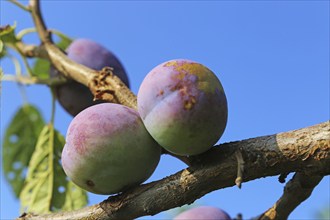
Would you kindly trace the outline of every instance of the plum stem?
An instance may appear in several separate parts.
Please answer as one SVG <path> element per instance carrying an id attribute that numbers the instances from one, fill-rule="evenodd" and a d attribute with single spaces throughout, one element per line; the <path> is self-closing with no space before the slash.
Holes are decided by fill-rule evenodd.
<path id="1" fill-rule="evenodd" d="M 161 153 L 164 154 L 170 155 L 178 159 L 184 163 L 188 166 L 189 166 L 193 163 L 192 162 L 190 158 L 186 156 L 182 156 L 176 155 L 170 152 L 163 148 L 160 149 L 162 149 Z"/>

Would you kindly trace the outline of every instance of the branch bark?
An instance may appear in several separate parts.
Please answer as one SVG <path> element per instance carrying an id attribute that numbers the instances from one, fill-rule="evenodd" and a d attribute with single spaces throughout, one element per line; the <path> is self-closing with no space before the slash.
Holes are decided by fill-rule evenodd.
<path id="1" fill-rule="evenodd" d="M 264 213 L 257 219 L 262 220 L 278 220 L 287 219 L 291 212 L 310 196 L 313 190 L 319 183 L 322 180 L 323 176 L 317 175 L 307 175 L 303 173 L 296 173 L 292 179 L 285 186 L 283 194 L 279 200 L 268 210 Z"/>
<path id="2" fill-rule="evenodd" d="M 75 211 L 40 215 L 26 214 L 18 219 L 81 219 L 85 218 L 92 219 L 132 219 L 143 216 L 150 215 L 154 215 L 165 210 L 191 203 L 206 194 L 219 189 L 235 185 L 236 174 L 237 170 L 237 151 L 239 151 L 244 161 L 244 173 L 242 183 L 263 177 L 278 175 L 284 173 L 297 172 L 301 173 L 299 179 L 309 175 L 316 176 L 330 175 L 330 126 L 329 121 L 326 122 L 302 129 L 239 141 L 222 144 L 214 147 L 207 152 L 198 156 L 191 157 L 191 166 L 177 173 L 158 181 L 153 182 L 139 186 L 124 192 L 118 195 L 111 196 L 106 200 L 98 204 Z M 317 184 L 318 180 L 312 182 Z"/>

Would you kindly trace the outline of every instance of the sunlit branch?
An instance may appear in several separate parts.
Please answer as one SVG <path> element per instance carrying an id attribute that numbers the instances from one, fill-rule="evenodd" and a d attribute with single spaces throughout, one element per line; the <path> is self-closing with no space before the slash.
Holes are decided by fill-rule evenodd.
<path id="1" fill-rule="evenodd" d="M 38 215 L 26 214 L 19 219 L 132 219 L 143 216 L 156 214 L 169 209 L 192 203 L 197 199 L 212 191 L 228 187 L 234 186 L 237 175 L 237 157 L 236 153 L 239 149 L 244 160 L 244 176 L 243 183 L 264 177 L 277 175 L 288 172 L 297 172 L 302 170 L 306 173 L 312 173 L 322 176 L 330 174 L 330 131 L 329 120 L 328 122 L 297 130 L 228 143 L 215 147 L 203 154 L 194 157 L 194 161 L 190 167 L 161 180 L 142 185 L 134 188 L 115 196 L 111 196 L 106 200 L 98 204 L 75 211 L 56 213 L 44 215 Z M 320 180 L 315 178 L 310 186 L 310 190 Z M 306 182 L 305 177 L 299 177 L 300 181 Z M 289 200 L 293 199 L 291 195 Z M 304 189 L 306 185 L 302 185 Z"/>

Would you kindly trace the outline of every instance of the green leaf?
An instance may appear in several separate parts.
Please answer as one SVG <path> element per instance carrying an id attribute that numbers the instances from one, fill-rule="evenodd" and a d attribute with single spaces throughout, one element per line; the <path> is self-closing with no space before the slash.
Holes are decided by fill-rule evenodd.
<path id="1" fill-rule="evenodd" d="M 14 42 L 18 41 L 15 35 L 15 33 L 16 23 L 12 26 L 8 25 L 2 26 L 0 28 L 0 40 L 4 42 L 2 43 L 16 43 Z"/>
<path id="2" fill-rule="evenodd" d="M 50 66 L 50 62 L 46 60 L 38 58 L 37 58 L 34 64 L 33 69 L 33 75 L 43 79 L 48 79 L 49 77 Z M 63 35 L 61 35 L 61 39 L 56 45 L 63 50 L 64 50 L 71 44 L 72 40 L 69 38 Z"/>
<path id="3" fill-rule="evenodd" d="M 65 195 L 65 202 L 61 210 L 64 211 L 69 211 L 78 209 L 83 207 L 88 204 L 87 203 L 88 200 L 86 191 L 75 185 L 73 182 L 69 181 L 67 184 L 67 191 Z"/>
<path id="4" fill-rule="evenodd" d="M 5 57 L 7 54 L 7 48 L 2 40 L 0 38 L 0 61 L 1 59 L 1 58 Z"/>
<path id="5" fill-rule="evenodd" d="M 47 79 L 49 78 L 50 62 L 46 60 L 38 58 L 37 58 L 34 63 L 33 70 L 33 75 L 38 77 L 42 79 Z"/>
<path id="6" fill-rule="evenodd" d="M 36 142 L 41 130 L 44 125 L 44 121 L 42 117 L 37 108 L 31 105 L 24 105 L 16 112 L 14 116 L 6 130 L 3 142 L 3 168 L 5 175 L 6 180 L 9 182 L 17 198 L 23 186 L 26 175 L 27 167 L 29 163 L 30 159 L 35 148 Z"/>
<path id="7" fill-rule="evenodd" d="M 61 40 L 57 43 L 56 44 L 60 49 L 65 50 L 66 50 L 67 47 L 71 44 L 72 40 L 73 39 L 66 37 L 68 36 L 62 35 L 60 37 Z"/>
<path id="8" fill-rule="evenodd" d="M 1 39 L 0 42 L 0 54 L 3 54 L 4 52 L 4 45 Z"/>
<path id="9" fill-rule="evenodd" d="M 55 133 L 58 137 L 54 139 L 59 142 L 55 144 L 55 153 L 54 172 L 55 174 L 53 192 L 54 196 L 52 202 L 52 211 L 58 210 L 67 211 L 75 210 L 84 207 L 87 203 L 87 195 L 85 191 L 70 181 L 68 179 L 62 168 L 60 160 L 61 153 L 63 149 L 64 143 L 65 142 L 63 136 L 59 133 L 55 131 Z"/>
<path id="10" fill-rule="evenodd" d="M 63 136 L 55 130 L 52 124 L 49 124 L 44 127 L 38 139 L 35 151 L 30 161 L 28 173 L 24 187 L 20 195 L 21 204 L 24 211 L 40 214 L 41 213 L 47 213 L 58 210 L 71 210 L 80 208 L 87 204 L 87 197 L 85 192 L 68 181 L 64 172 L 60 164 L 60 156 L 65 142 Z"/>

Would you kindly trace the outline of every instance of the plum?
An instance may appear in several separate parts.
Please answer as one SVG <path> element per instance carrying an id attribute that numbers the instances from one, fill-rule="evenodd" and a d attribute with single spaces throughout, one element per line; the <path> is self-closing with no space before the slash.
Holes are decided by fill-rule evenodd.
<path id="1" fill-rule="evenodd" d="M 227 100 L 222 86 L 219 80 L 213 72 L 203 65 L 193 61 L 184 59 L 178 59 L 165 62 L 157 66 L 149 72 L 143 81 L 139 89 L 137 97 L 138 110 L 147 129 L 153 138 L 163 147 L 174 154 L 185 156 L 195 155 L 205 152 L 215 144 L 222 135 L 225 129 L 227 121 Z"/>
<path id="2" fill-rule="evenodd" d="M 215 207 L 207 206 L 201 206 L 199 207 L 193 208 L 183 212 L 178 215 L 173 219 L 176 220 L 221 220 L 231 220 L 231 218 L 226 212 L 221 209 Z"/>
<path id="3" fill-rule="evenodd" d="M 68 128 L 66 139 L 66 143 L 62 152 L 62 165 L 66 174 L 72 181 L 85 190 L 98 194 L 112 194 L 117 193 L 143 182 L 150 177 L 159 162 L 161 149 L 146 130 L 140 117 L 137 111 L 128 107 L 122 105 L 111 103 L 103 103 L 86 108 L 74 117 Z"/>
<path id="4" fill-rule="evenodd" d="M 116 56 L 111 52 L 101 45 L 93 41 L 86 39 L 76 39 L 71 43 L 67 49 L 67 56 L 74 61 L 95 70 L 101 70 L 104 66 L 109 66 L 114 68 L 114 72 L 128 87 L 129 85 L 128 78 L 124 68 Z M 73 116 L 77 115 L 79 112 L 88 107 L 95 104 L 102 103 L 102 101 L 93 101 L 94 97 L 90 91 L 87 87 L 75 81 L 71 81 L 63 85 L 55 86 L 56 95 L 59 102 L 65 110 Z M 55 68 L 51 67 L 50 71 L 50 75 L 53 76 L 60 74 Z"/>

